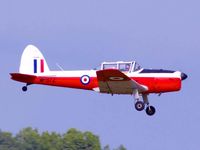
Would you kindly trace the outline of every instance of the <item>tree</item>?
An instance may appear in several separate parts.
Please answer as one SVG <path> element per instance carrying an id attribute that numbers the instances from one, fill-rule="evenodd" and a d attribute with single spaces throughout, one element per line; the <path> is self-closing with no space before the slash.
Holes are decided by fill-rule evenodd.
<path id="1" fill-rule="evenodd" d="M 41 140 L 42 150 L 61 150 L 63 146 L 62 137 L 61 135 L 54 132 L 50 133 L 46 132 L 43 132 L 41 136 Z"/>
<path id="2" fill-rule="evenodd" d="M 116 149 L 113 150 L 126 150 L 126 148 L 122 145 L 121 145 Z"/>
<path id="3" fill-rule="evenodd" d="M 92 132 L 87 132 L 83 133 L 77 130 L 72 128 L 73 129 L 71 129 L 65 134 L 64 135 L 64 139 L 63 139 L 64 141 L 63 150 L 100 150 L 101 148 L 99 140 L 99 138 L 91 133 Z"/>
<path id="4" fill-rule="evenodd" d="M 84 138 L 86 145 L 86 146 L 88 149 L 89 150 L 100 150 L 101 148 L 100 144 L 99 137 L 95 135 L 90 132 L 86 132 L 84 133 L 83 134 Z"/>
<path id="5" fill-rule="evenodd" d="M 122 145 L 121 145 L 117 148 L 112 150 L 126 150 L 126 148 Z M 102 149 L 105 150 L 111 150 L 109 145 L 107 145 Z"/>
<path id="6" fill-rule="evenodd" d="M 29 127 L 27 128 L 26 128 L 20 131 L 16 136 L 16 140 L 19 145 L 21 149 L 19 150 L 41 150 L 42 148 L 42 146 L 40 142 L 41 139 L 37 129 L 33 129 Z"/>
<path id="7" fill-rule="evenodd" d="M 110 146 L 108 145 L 107 145 L 102 149 L 105 150 L 110 150 Z"/>
<path id="8" fill-rule="evenodd" d="M 12 138 L 12 134 L 8 132 L 4 132 L 0 131 L 0 150 L 17 150 L 17 145 L 13 137 Z"/>
<path id="9" fill-rule="evenodd" d="M 79 130 L 73 128 L 68 130 L 65 134 L 61 135 L 54 132 L 48 133 L 50 132 L 47 132 L 39 133 L 37 129 L 33 129 L 30 127 L 23 129 L 15 136 L 12 136 L 12 134 L 8 132 L 2 132 L 0 129 L 0 150 L 101 150 L 101 147 L 99 137 L 95 135 L 91 132 L 85 132 L 77 131 Z M 126 148 L 122 145 L 118 148 L 113 150 L 126 150 Z M 110 150 L 110 149 L 109 145 L 107 145 L 102 149 L 105 150 Z"/>

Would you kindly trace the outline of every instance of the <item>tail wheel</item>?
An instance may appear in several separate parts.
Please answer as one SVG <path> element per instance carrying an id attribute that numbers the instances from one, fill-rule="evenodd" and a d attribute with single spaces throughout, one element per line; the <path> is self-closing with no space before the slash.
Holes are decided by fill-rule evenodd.
<path id="1" fill-rule="evenodd" d="M 143 102 L 141 101 L 137 101 L 135 104 L 135 109 L 138 111 L 140 111 L 144 110 L 145 106 Z"/>
<path id="2" fill-rule="evenodd" d="M 23 86 L 22 89 L 22 91 L 26 92 L 28 88 L 26 87 L 28 86 Z"/>
<path id="3" fill-rule="evenodd" d="M 146 109 L 146 111 L 147 115 L 151 116 L 155 114 L 156 110 L 153 106 L 148 106 Z"/>

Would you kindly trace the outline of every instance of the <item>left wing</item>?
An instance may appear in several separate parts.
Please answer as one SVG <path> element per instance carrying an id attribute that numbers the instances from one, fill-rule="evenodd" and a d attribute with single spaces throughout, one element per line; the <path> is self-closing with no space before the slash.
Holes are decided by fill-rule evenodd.
<path id="1" fill-rule="evenodd" d="M 138 83 L 134 80 L 130 78 L 120 71 L 115 69 L 105 69 L 107 70 L 102 70 L 95 72 L 97 73 L 97 77 L 99 85 L 100 92 L 102 93 L 119 94 L 133 94 L 133 90 L 136 89 L 140 92 L 143 92 L 148 90 L 149 89 L 145 86 Z"/>

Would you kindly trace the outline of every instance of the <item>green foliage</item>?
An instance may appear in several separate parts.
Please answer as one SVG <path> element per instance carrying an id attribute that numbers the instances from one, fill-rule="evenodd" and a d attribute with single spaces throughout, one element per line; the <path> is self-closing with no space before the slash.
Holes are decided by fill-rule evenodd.
<path id="1" fill-rule="evenodd" d="M 105 150 L 110 150 L 110 146 L 108 145 L 107 145 L 102 149 Z"/>
<path id="2" fill-rule="evenodd" d="M 116 149 L 113 150 L 126 150 L 126 148 L 122 145 L 121 145 Z"/>
<path id="3" fill-rule="evenodd" d="M 62 135 L 58 134 L 54 132 L 48 133 L 50 132 L 45 132 L 39 133 L 37 129 L 33 129 L 29 127 L 28 128 L 22 129 L 19 133 L 14 136 L 10 133 L 8 132 L 2 132 L 0 129 L 0 150 L 101 150 L 101 147 L 99 137 L 90 132 L 82 132 L 77 130 L 73 128 L 68 130 L 67 132 Z M 122 144 L 119 148 L 115 149 L 116 150 L 126 150 Z M 105 150 L 110 150 L 109 144 L 102 149 Z"/>
<path id="4" fill-rule="evenodd" d="M 16 140 L 17 142 L 20 146 L 21 150 L 41 150 L 42 147 L 40 141 L 40 136 L 37 130 L 35 129 L 33 129 L 29 127 L 30 128 L 26 128 L 20 131 L 16 136 Z"/>
<path id="5" fill-rule="evenodd" d="M 98 137 L 94 135 L 90 132 L 86 132 L 82 133 L 83 132 L 78 131 L 75 129 L 71 129 L 65 134 L 64 135 L 64 149 L 62 150 L 99 150 L 101 149 L 99 139 Z"/>
<path id="6" fill-rule="evenodd" d="M 0 131 L 0 150 L 17 150 L 16 146 L 17 147 L 15 140 L 13 139 L 15 138 L 13 138 L 11 133 L 5 132 Z"/>
<path id="7" fill-rule="evenodd" d="M 126 148 L 122 145 L 121 145 L 117 148 L 112 150 L 126 150 Z M 107 145 L 102 149 L 105 150 L 111 150 L 109 145 Z"/>
<path id="8" fill-rule="evenodd" d="M 41 136 L 41 138 L 42 150 L 61 150 L 63 146 L 62 136 L 61 135 L 54 132 L 50 133 L 46 132 L 43 132 Z"/>

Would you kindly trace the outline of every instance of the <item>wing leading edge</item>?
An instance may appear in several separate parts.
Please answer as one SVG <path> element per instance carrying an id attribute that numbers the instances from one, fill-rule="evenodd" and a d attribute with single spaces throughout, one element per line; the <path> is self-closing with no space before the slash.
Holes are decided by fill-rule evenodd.
<path id="1" fill-rule="evenodd" d="M 105 69 L 107 70 L 103 70 L 97 71 L 97 77 L 99 85 L 100 92 L 102 93 L 119 94 L 133 94 L 133 90 L 138 90 L 139 92 L 143 92 L 148 90 L 149 89 L 145 86 L 138 83 L 132 79 L 130 78 L 120 71 L 115 69 Z"/>

